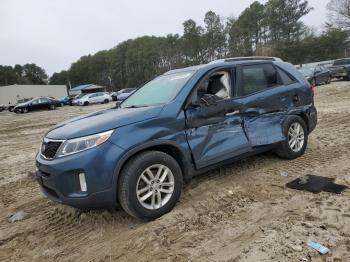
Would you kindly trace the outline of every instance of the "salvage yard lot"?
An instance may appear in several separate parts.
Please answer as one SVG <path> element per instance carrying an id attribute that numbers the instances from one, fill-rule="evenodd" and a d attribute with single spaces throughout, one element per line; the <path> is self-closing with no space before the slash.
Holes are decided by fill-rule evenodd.
<path id="1" fill-rule="evenodd" d="M 112 260 L 133 261 L 167 260 L 174 261 L 321 261 L 330 256 L 331 261 L 350 261 L 350 189 L 339 195 L 327 193 L 314 194 L 288 189 L 283 185 L 295 178 L 309 174 L 338 178 L 336 182 L 350 186 L 350 82 L 335 82 L 330 85 L 317 87 L 316 103 L 319 113 L 319 124 L 310 137 L 309 146 L 304 156 L 292 161 L 281 160 L 271 153 L 264 154 L 217 169 L 193 180 L 186 185 L 180 201 L 172 212 L 152 222 L 142 222 L 130 217 L 121 211 L 101 211 L 85 212 L 51 202 L 42 195 L 34 179 L 35 166 L 34 159 L 42 138 L 47 130 L 59 122 L 89 112 L 112 107 L 112 104 L 83 107 L 64 107 L 54 111 L 44 111 L 18 115 L 7 112 L 0 113 L 0 261 L 108 261 Z M 314 240 L 330 248 L 331 254 L 323 256 L 305 246 L 308 240 Z M 8 222 L 9 215 L 22 210 L 32 214 L 29 219 L 13 223 Z M 286 172 L 289 176 L 280 176 Z"/>

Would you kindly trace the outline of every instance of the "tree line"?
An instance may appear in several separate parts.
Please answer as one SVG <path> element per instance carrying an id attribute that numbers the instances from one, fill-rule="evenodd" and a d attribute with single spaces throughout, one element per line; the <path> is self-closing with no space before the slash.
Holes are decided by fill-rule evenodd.
<path id="1" fill-rule="evenodd" d="M 183 22 L 183 34 L 169 34 L 163 37 L 149 36 L 140 37 L 122 42 L 112 49 L 101 51 L 93 55 L 83 56 L 71 65 L 69 69 L 53 74 L 49 80 L 50 84 L 64 84 L 74 86 L 87 83 L 93 83 L 105 86 L 111 86 L 116 90 L 121 88 L 138 86 L 150 79 L 169 70 L 188 66 L 201 64 L 226 57 L 249 56 L 253 55 L 276 56 L 295 64 L 334 59 L 344 56 L 344 50 L 347 45 L 347 33 L 334 19 L 329 22 L 321 34 L 317 35 L 300 20 L 313 9 L 306 0 L 268 0 L 265 5 L 255 1 L 237 17 L 224 18 L 212 11 L 206 13 L 202 25 L 191 19 Z M 329 11 L 338 14 L 333 2 L 350 2 L 350 0 L 331 0 Z"/>
<path id="2" fill-rule="evenodd" d="M 48 81 L 48 77 L 44 69 L 40 67 L 35 64 L 26 64 L 22 66 L 17 64 L 14 67 L 10 66 L 4 66 L 0 65 L 0 86 L 16 84 L 46 84 Z"/>

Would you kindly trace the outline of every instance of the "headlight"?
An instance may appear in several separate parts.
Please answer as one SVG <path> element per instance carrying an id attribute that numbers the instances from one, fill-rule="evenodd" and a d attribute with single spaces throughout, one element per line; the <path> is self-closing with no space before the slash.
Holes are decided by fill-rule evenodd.
<path id="1" fill-rule="evenodd" d="M 112 134 L 114 130 L 110 130 L 105 132 L 93 135 L 77 138 L 68 140 L 64 142 L 64 143 L 59 150 L 57 154 L 58 157 L 69 155 L 83 151 L 97 146 L 107 141 Z"/>

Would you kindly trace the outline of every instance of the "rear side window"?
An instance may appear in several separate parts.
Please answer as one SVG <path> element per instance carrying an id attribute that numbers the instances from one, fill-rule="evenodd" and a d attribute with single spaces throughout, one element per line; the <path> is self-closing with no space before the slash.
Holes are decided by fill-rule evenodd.
<path id="1" fill-rule="evenodd" d="M 242 68 L 243 86 L 241 91 L 243 95 L 247 95 L 261 91 L 279 85 L 278 76 L 276 69 L 270 64 L 259 64 L 257 65 L 253 65 L 243 66 Z"/>
<path id="2" fill-rule="evenodd" d="M 279 74 L 281 81 L 283 84 L 284 85 L 289 85 L 295 83 L 295 82 L 286 72 L 279 68 L 277 68 L 277 70 Z"/>

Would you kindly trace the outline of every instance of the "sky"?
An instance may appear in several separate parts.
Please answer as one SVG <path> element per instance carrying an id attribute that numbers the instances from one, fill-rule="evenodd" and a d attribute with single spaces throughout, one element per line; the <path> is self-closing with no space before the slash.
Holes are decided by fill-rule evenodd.
<path id="1" fill-rule="evenodd" d="M 69 68 L 71 64 L 84 55 L 93 54 L 101 50 L 110 49 L 125 40 L 145 35 L 165 36 L 169 33 L 177 33 L 182 34 L 182 23 L 188 19 L 194 19 L 197 23 L 202 24 L 206 12 L 211 10 L 224 17 L 237 16 L 255 0 L 178 0 L 174 1 L 164 0 L 21 0 L 0 0 L 0 65 L 10 65 L 30 63 L 35 63 L 44 68 L 49 75 Z M 307 24 L 317 29 L 321 28 L 326 19 L 326 6 L 329 0 L 309 0 L 310 5 L 315 9 L 302 20 Z M 261 4 L 267 1 L 262 0 Z"/>

